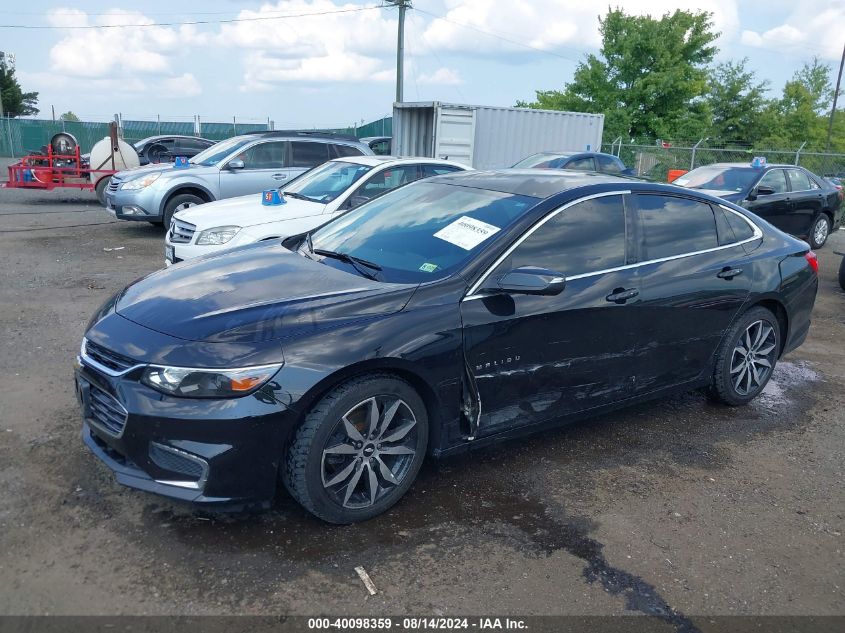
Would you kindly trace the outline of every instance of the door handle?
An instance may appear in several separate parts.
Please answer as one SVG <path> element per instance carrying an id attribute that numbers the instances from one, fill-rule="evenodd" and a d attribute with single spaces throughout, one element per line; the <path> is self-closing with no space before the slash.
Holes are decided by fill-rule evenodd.
<path id="1" fill-rule="evenodd" d="M 273 180 L 283 180 L 287 178 L 287 174 L 281 173 L 277 173 L 272 175 Z"/>
<path id="2" fill-rule="evenodd" d="M 744 271 L 740 268 L 734 268 L 726 267 L 716 275 L 717 277 L 728 280 L 730 280 L 739 275 Z"/>
<path id="3" fill-rule="evenodd" d="M 616 288 L 612 293 L 606 296 L 606 300 L 609 302 L 614 302 L 618 304 L 623 304 L 628 300 L 639 295 L 639 289 L 632 289 Z"/>

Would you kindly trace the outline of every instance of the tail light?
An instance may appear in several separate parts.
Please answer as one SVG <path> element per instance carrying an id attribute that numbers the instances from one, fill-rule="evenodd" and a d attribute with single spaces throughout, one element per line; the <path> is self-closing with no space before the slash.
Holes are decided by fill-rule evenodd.
<path id="1" fill-rule="evenodd" d="M 818 260 L 816 254 L 812 251 L 808 251 L 805 255 L 805 259 L 816 274 L 818 274 L 819 267 Z"/>

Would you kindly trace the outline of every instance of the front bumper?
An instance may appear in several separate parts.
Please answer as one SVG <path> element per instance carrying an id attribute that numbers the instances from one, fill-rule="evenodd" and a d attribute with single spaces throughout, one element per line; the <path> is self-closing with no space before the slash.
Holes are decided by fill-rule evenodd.
<path id="1" fill-rule="evenodd" d="M 79 360 L 75 369 L 75 384 L 84 419 L 82 431 L 83 441 L 98 458 L 113 471 L 118 483 L 178 500 L 233 509 L 269 506 L 275 495 L 279 464 L 283 454 L 284 440 L 293 423 L 293 414 L 275 400 L 270 391 L 263 389 L 244 398 L 209 400 L 168 397 L 149 388 L 138 381 L 142 367 L 120 376 L 107 376 Z M 125 414 L 122 427 L 103 417 L 102 401 L 113 411 Z"/>
<path id="2" fill-rule="evenodd" d="M 126 191 L 119 189 L 112 191 L 110 187 L 105 190 L 106 209 L 118 219 L 133 221 L 157 222 L 162 220 L 162 215 L 160 211 L 158 198 L 152 186 L 134 191 Z"/>

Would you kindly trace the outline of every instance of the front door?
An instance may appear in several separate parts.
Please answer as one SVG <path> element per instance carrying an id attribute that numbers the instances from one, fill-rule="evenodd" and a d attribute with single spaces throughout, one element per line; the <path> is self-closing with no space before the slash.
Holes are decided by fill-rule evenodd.
<path id="1" fill-rule="evenodd" d="M 774 193 L 757 195 L 756 199 L 747 201 L 745 205 L 752 212 L 784 231 L 789 232 L 791 196 L 784 169 L 773 169 L 766 172 L 757 184 L 757 188 L 764 187 L 770 188 Z"/>
<path id="2" fill-rule="evenodd" d="M 512 251 L 483 282 L 480 290 L 462 302 L 465 358 L 477 388 L 481 405 L 481 416 L 477 435 L 485 435 L 621 400 L 628 395 L 636 337 L 630 315 L 638 301 L 634 269 L 626 268 L 612 272 L 601 272 L 626 266 L 626 214 L 623 194 L 615 194 L 581 201 L 552 215 Z M 495 287 L 497 278 L 522 265 L 553 270 L 567 276 L 566 288 L 558 295 L 485 294 L 485 287 Z"/>
<path id="3" fill-rule="evenodd" d="M 226 198 L 256 193 L 268 189 L 281 187 L 290 177 L 290 170 L 286 165 L 287 141 L 272 140 L 260 142 L 251 146 L 230 160 L 242 160 L 244 164 L 243 169 L 230 169 L 224 165 L 220 172 L 220 180 L 221 198 Z"/>
<path id="4" fill-rule="evenodd" d="M 796 168 L 786 170 L 789 180 L 791 192 L 791 205 L 788 232 L 793 235 L 804 237 L 808 236 L 814 220 L 822 210 L 824 206 L 824 197 L 821 189 L 803 170 Z"/>
<path id="5" fill-rule="evenodd" d="M 750 293 L 753 273 L 751 260 L 724 218 L 719 218 L 722 232 L 717 231 L 717 214 L 723 213 L 722 209 L 697 200 L 678 196 L 651 194 L 632 195 L 637 210 L 641 248 L 637 279 L 641 301 L 636 308 L 641 343 L 638 350 L 639 370 L 634 383 L 636 393 L 645 393 L 693 380 L 707 370 L 724 332 L 730 325 Z"/>

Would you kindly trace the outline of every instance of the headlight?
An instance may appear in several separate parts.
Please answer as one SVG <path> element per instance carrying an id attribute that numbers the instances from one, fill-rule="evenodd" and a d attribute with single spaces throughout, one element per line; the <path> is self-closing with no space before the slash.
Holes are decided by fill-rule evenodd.
<path id="1" fill-rule="evenodd" d="M 222 226 L 202 231 L 198 236 L 196 245 L 220 245 L 228 242 L 240 231 L 241 227 L 237 226 Z"/>
<path id="2" fill-rule="evenodd" d="M 133 179 L 121 185 L 121 190 L 138 190 L 146 187 L 154 183 L 158 179 L 162 172 L 156 172 L 151 174 Z"/>
<path id="3" fill-rule="evenodd" d="M 254 391 L 271 379 L 281 367 L 281 364 L 276 364 L 233 369 L 207 369 L 155 366 L 150 366 L 144 370 L 141 380 L 146 385 L 166 394 L 184 397 L 199 398 L 227 398 L 244 396 Z"/>

